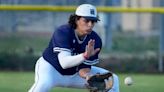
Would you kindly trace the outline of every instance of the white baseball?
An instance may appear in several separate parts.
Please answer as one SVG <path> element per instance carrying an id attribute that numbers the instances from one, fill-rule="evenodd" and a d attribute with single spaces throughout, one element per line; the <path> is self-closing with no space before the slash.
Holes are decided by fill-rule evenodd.
<path id="1" fill-rule="evenodd" d="M 129 86 L 133 84 L 133 81 L 131 77 L 129 76 L 125 78 L 124 81 L 125 85 L 128 85 Z"/>

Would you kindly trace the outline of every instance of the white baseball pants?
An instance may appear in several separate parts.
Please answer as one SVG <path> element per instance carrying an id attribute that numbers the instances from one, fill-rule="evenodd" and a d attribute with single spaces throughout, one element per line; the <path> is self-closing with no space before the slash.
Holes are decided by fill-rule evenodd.
<path id="1" fill-rule="evenodd" d="M 73 75 L 62 75 L 50 64 L 46 61 L 45 61 L 43 57 L 41 57 L 37 62 L 35 68 L 35 82 L 28 92 L 48 92 L 54 87 L 61 87 L 78 88 L 87 88 L 85 87 L 86 81 L 86 80 L 82 78 L 77 74 L 79 73 L 77 73 Z M 114 74 L 114 84 L 112 88 L 109 92 L 119 92 L 119 81 L 117 75 Z M 108 71 L 102 68 L 96 67 L 97 66 L 92 66 L 91 71 L 92 74 L 101 73 L 103 73 L 108 72 Z"/>

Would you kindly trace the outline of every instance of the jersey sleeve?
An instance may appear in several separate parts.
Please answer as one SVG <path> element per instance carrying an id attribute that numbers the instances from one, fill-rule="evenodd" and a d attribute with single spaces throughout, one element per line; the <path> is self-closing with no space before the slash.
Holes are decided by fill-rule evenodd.
<path id="1" fill-rule="evenodd" d="M 51 40 L 52 40 L 53 47 L 53 51 L 56 52 L 65 51 L 69 51 L 70 53 L 71 49 L 70 51 L 71 47 L 70 39 L 69 30 L 70 29 L 65 28 L 60 28 L 55 31 Z"/>

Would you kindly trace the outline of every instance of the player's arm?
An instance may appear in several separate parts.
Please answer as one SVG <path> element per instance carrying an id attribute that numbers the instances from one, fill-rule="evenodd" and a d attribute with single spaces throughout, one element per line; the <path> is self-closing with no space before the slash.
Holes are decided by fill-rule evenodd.
<path id="1" fill-rule="evenodd" d="M 61 65 L 63 69 L 64 69 L 76 66 L 80 64 L 85 60 L 99 52 L 100 49 L 99 48 L 95 49 L 94 48 L 95 42 L 96 41 L 91 39 L 88 43 L 88 45 L 86 47 L 86 51 L 83 53 L 76 55 L 72 56 L 71 53 L 72 52 L 66 51 L 61 51 L 58 55 L 59 62 Z"/>
<path id="2" fill-rule="evenodd" d="M 58 55 L 59 62 L 62 68 L 65 69 L 76 66 L 82 63 L 85 59 L 84 55 L 82 54 L 84 53 L 72 56 L 71 53 L 72 52 L 65 51 L 61 51 Z"/>

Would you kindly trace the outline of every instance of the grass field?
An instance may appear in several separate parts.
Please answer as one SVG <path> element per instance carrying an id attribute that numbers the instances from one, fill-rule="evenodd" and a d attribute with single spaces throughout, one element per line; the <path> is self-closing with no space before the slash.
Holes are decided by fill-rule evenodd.
<path id="1" fill-rule="evenodd" d="M 164 92 L 164 87 L 163 89 L 164 81 L 164 75 L 160 75 L 144 74 L 118 74 L 118 75 L 120 79 L 120 92 Z M 34 78 L 34 73 L 32 72 L 0 72 L 0 92 L 27 92 L 28 88 L 29 89 L 33 82 Z M 62 88 L 55 88 L 50 92 L 87 92 L 87 90 L 80 89 Z M 134 83 L 132 86 L 127 86 L 123 84 L 124 78 L 129 75 L 132 76 Z"/>

